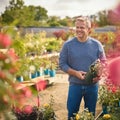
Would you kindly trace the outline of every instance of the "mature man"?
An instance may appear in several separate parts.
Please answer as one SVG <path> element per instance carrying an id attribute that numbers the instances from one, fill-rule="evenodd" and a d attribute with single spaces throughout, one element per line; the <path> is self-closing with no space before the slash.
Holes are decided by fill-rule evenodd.
<path id="1" fill-rule="evenodd" d="M 89 67 L 92 63 L 98 59 L 99 59 L 102 61 L 104 61 L 106 59 L 103 47 L 101 43 L 97 40 L 93 38 L 89 37 L 91 26 L 90 20 L 86 17 L 78 17 L 75 22 L 76 32 L 76 37 L 73 37 L 72 39 L 65 42 L 62 49 L 60 53 L 59 64 L 61 69 L 65 72 L 69 74 L 69 87 L 67 104 L 68 114 L 68 120 L 70 120 L 70 118 L 74 116 L 73 113 L 77 113 L 79 110 L 80 105 L 82 98 L 84 99 L 85 107 L 86 108 L 88 108 L 91 113 L 92 111 L 95 116 L 95 111 L 98 94 L 98 82 L 94 82 L 90 84 L 85 80 L 85 75 L 87 71 L 88 73 Z"/>

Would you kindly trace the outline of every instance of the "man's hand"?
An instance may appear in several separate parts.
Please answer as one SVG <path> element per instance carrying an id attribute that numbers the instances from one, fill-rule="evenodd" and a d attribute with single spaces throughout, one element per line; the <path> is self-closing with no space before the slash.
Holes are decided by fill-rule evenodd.
<path id="1" fill-rule="evenodd" d="M 86 73 L 87 72 L 82 71 L 78 71 L 71 68 L 69 68 L 67 72 L 69 75 L 72 75 L 76 77 L 81 80 L 84 80 Z"/>
<path id="2" fill-rule="evenodd" d="M 75 76 L 80 79 L 83 80 L 85 79 L 86 72 L 82 71 L 76 71 L 76 75 Z"/>
<path id="3" fill-rule="evenodd" d="M 93 79 L 93 83 L 98 82 L 98 81 L 102 79 L 100 78 L 102 77 L 98 76 L 94 78 Z"/>

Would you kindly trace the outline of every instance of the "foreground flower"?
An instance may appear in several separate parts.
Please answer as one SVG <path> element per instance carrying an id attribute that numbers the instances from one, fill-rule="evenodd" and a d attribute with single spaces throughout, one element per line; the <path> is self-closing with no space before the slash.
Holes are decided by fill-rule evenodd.
<path id="1" fill-rule="evenodd" d="M 77 113 L 75 119 L 78 120 L 80 119 L 80 115 L 78 114 Z"/>
<path id="2" fill-rule="evenodd" d="M 109 21 L 113 23 L 114 24 L 119 24 L 120 22 L 120 4 L 118 4 L 115 8 L 115 9 L 109 11 L 108 14 Z"/>
<path id="3" fill-rule="evenodd" d="M 23 107 L 23 111 L 24 113 L 31 114 L 33 110 L 33 107 L 29 105 L 27 105 Z"/>
<path id="4" fill-rule="evenodd" d="M 5 48 L 9 47 L 10 46 L 12 42 L 9 36 L 5 34 L 1 33 L 0 34 L 0 47 Z"/>
<path id="5" fill-rule="evenodd" d="M 51 106 L 47 103 L 46 102 L 43 106 L 45 107 L 43 108 L 47 108 Z"/>
<path id="6" fill-rule="evenodd" d="M 108 120 L 112 117 L 108 114 L 104 114 L 103 118 L 106 120 Z"/>
<path id="7" fill-rule="evenodd" d="M 120 86 L 120 57 L 116 57 L 118 58 L 114 58 L 110 63 L 108 67 L 108 74 L 109 74 L 108 78 L 109 82 L 111 82 L 113 85 Z"/>
<path id="8" fill-rule="evenodd" d="M 45 89 L 47 84 L 45 80 L 40 80 L 36 83 L 36 87 L 37 91 L 40 91 Z"/>

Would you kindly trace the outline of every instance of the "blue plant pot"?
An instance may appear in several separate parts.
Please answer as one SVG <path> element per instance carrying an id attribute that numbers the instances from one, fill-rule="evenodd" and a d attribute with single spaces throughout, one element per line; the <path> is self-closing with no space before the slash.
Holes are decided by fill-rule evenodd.
<path id="1" fill-rule="evenodd" d="M 36 72 L 32 73 L 31 74 L 31 79 L 38 77 L 37 76 Z"/>
<path id="2" fill-rule="evenodd" d="M 102 108 L 103 114 L 108 114 L 108 109 L 107 105 L 102 105 Z"/>
<path id="3" fill-rule="evenodd" d="M 17 81 L 22 82 L 23 82 L 23 76 L 17 76 L 16 79 Z"/>
<path id="4" fill-rule="evenodd" d="M 36 76 L 39 77 L 40 75 L 40 71 L 36 71 Z"/>
<path id="5" fill-rule="evenodd" d="M 118 105 L 120 108 L 120 101 L 119 99 Z"/>
<path id="6" fill-rule="evenodd" d="M 38 77 L 43 75 L 42 72 L 38 71 L 36 71 L 36 76 Z"/>
<path id="7" fill-rule="evenodd" d="M 44 72 L 45 75 L 49 75 L 49 71 L 51 71 L 49 69 L 45 69 Z"/>
<path id="8" fill-rule="evenodd" d="M 49 71 L 50 77 L 55 77 L 56 73 L 56 70 L 51 70 Z"/>

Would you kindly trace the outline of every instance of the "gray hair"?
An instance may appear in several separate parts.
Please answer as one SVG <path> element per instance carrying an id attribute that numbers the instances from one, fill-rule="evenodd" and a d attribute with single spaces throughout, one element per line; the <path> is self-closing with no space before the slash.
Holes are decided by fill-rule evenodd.
<path id="1" fill-rule="evenodd" d="M 89 18 L 87 17 L 81 16 L 77 18 L 76 17 L 75 23 L 79 21 L 85 22 L 88 28 L 91 28 L 91 22 Z"/>

